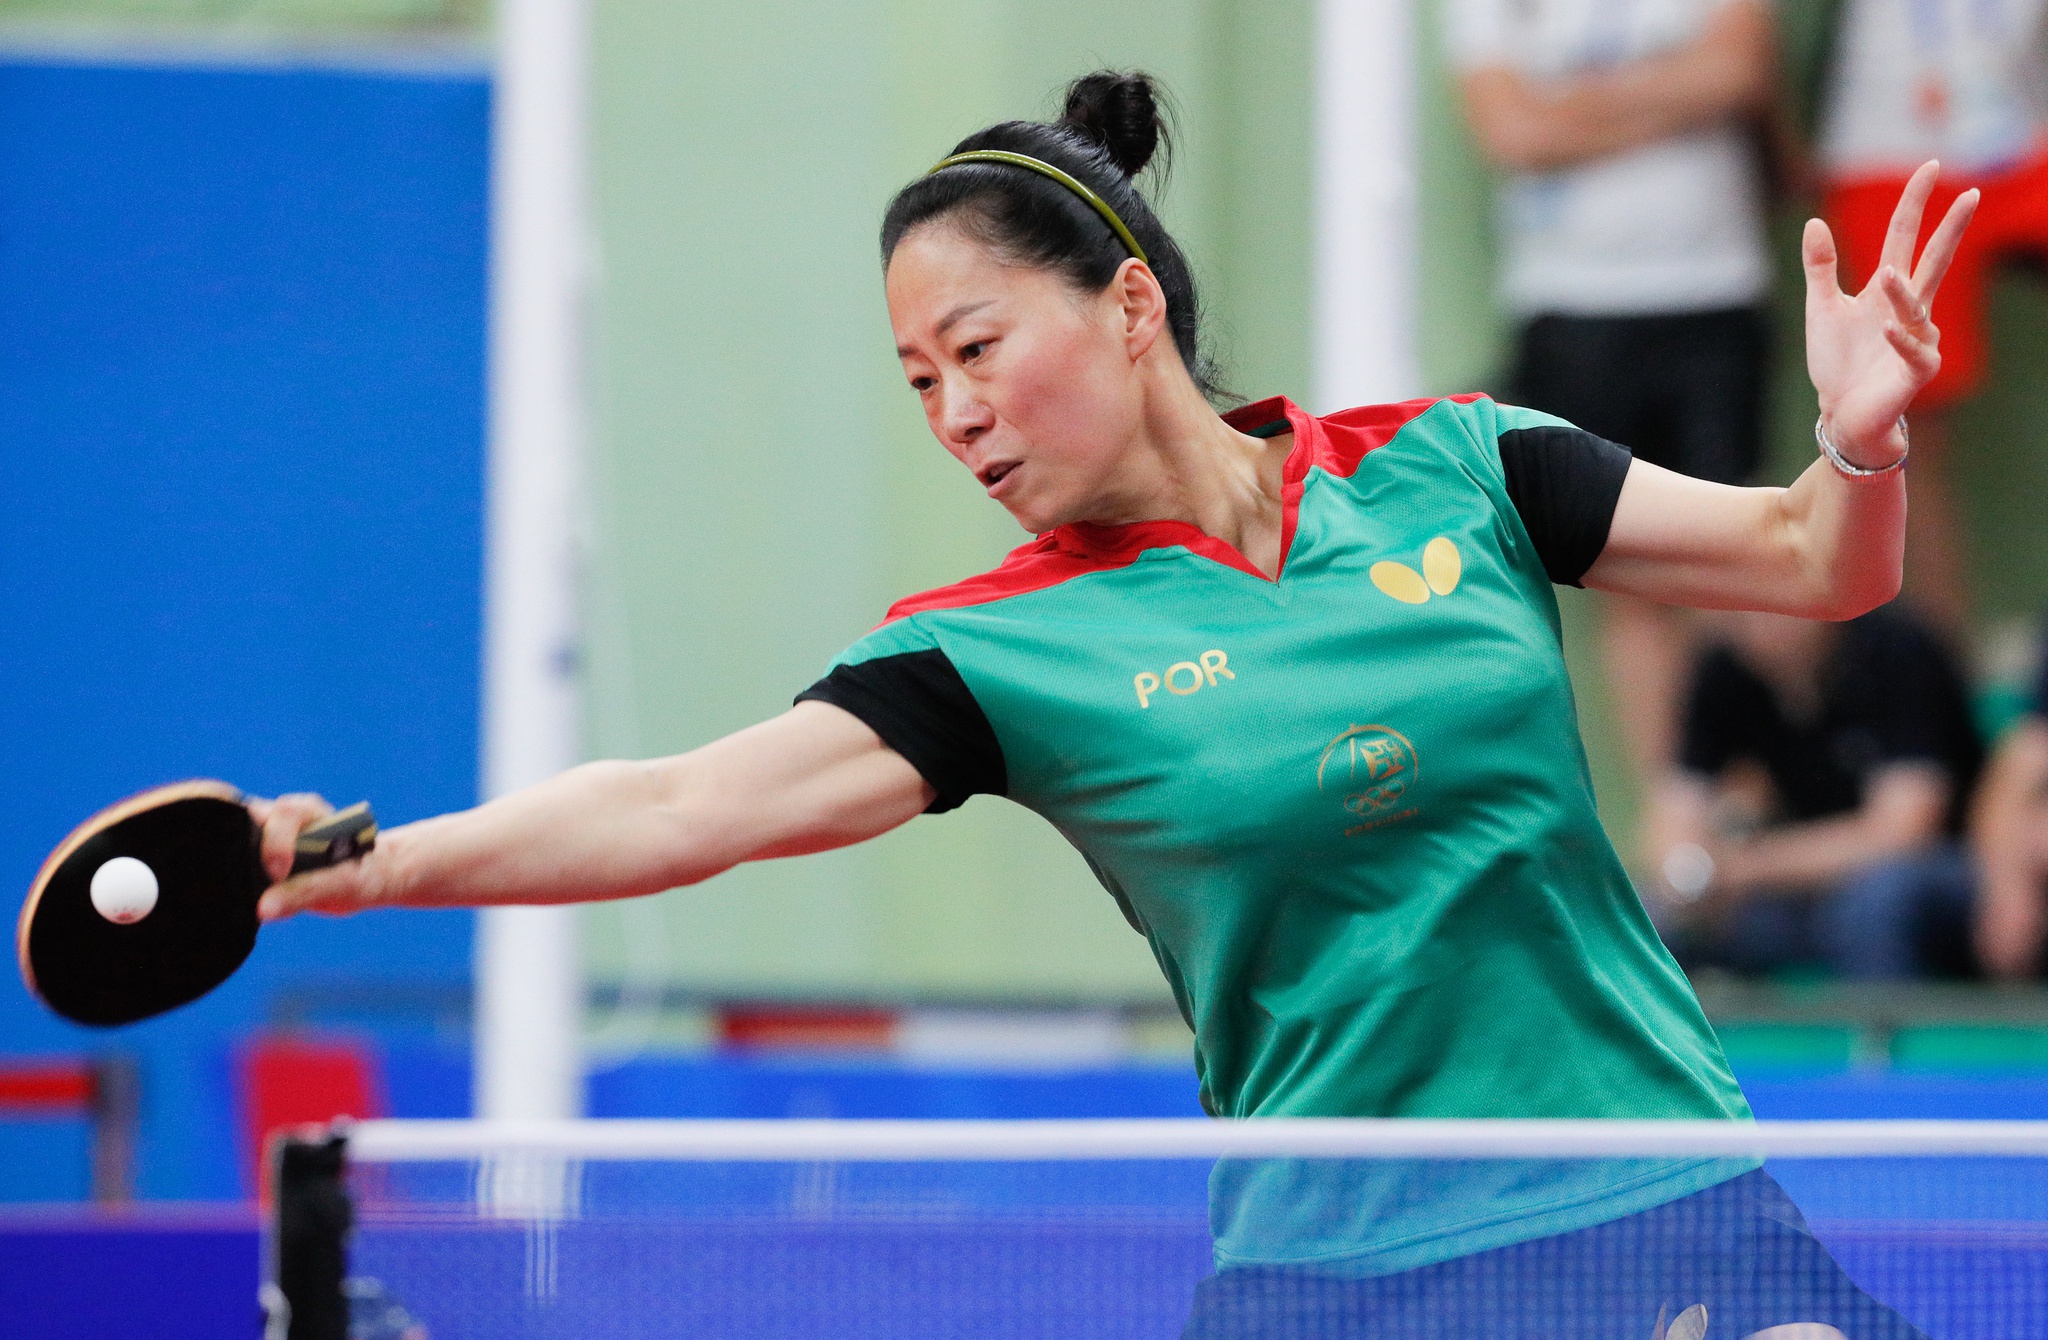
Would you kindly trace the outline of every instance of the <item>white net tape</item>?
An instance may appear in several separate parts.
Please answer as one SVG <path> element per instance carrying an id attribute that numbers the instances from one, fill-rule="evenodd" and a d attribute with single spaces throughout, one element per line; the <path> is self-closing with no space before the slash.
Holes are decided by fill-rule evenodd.
<path id="1" fill-rule="evenodd" d="M 2048 1157 L 2048 1121 L 1671 1121 L 1296 1119 L 1196 1120 L 794 1120 L 368 1121 L 350 1129 L 350 1154 L 361 1162 L 408 1162 L 483 1159 L 516 1151 L 586 1161 L 646 1160 L 784 1162 L 1060 1161 L 1071 1160 L 1265 1158 L 1408 1159 L 1687 1157 L 1809 1158 L 1979 1156 Z"/>

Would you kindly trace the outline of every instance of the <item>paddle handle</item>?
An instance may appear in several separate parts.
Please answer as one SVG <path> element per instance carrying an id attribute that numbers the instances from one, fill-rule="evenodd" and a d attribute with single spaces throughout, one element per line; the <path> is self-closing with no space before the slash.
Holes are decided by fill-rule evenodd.
<path id="1" fill-rule="evenodd" d="M 301 832 L 296 840 L 291 874 L 298 874 L 358 859 L 374 848 L 377 831 L 377 821 L 367 802 L 361 802 L 333 814 Z"/>

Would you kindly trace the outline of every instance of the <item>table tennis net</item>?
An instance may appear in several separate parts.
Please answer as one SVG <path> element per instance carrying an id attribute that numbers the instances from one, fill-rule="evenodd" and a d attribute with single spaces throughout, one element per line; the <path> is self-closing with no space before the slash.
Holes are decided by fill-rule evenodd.
<path id="1" fill-rule="evenodd" d="M 1192 1122 L 376 1122 L 285 1151 L 271 1241 L 272 1335 L 282 1340 L 744 1337 L 750 1340 L 983 1337 L 1461 1340 L 1742 1340 L 1773 1325 L 1827 1323 L 1852 1340 L 1924 1335 L 1937 1340 L 2048 1340 L 2048 1123 Z M 1769 1340 L 1819 1340 L 1829 1332 L 1792 1330 Z"/>

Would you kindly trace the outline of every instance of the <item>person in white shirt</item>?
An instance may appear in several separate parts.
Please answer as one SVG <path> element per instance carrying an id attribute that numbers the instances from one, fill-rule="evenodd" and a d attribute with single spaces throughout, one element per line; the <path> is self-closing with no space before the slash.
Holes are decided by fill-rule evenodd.
<path id="1" fill-rule="evenodd" d="M 2043 32 L 2048 0 L 1845 0 L 1819 139 L 1819 158 L 1826 185 L 1823 211 L 1835 232 L 1846 282 L 1863 283 L 1875 267 L 1897 191 L 1920 163 L 1936 157 L 1944 167 L 1931 212 L 1972 186 L 1984 193 L 1975 222 L 1935 300 L 1933 316 L 1943 333 L 1941 373 L 1918 395 L 1913 416 L 1914 500 L 1909 520 L 1907 591 L 1922 613 L 1951 634 L 1960 632 L 1969 611 L 1959 540 L 1944 476 L 1950 430 L 1948 410 L 1982 384 L 1989 359 L 1984 310 L 1987 281 L 1998 264 L 2018 254 L 2048 257 L 2048 124 L 2039 98 L 2048 64 Z"/>
<path id="2" fill-rule="evenodd" d="M 1499 203 L 1503 301 L 1520 323 L 1511 398 L 1627 446 L 1646 461 L 1720 483 L 1743 483 L 1760 460 L 1768 351 L 1762 305 L 1770 282 L 1764 233 L 1764 174 L 1757 129 L 1776 99 L 1776 43 L 1772 17 L 1760 0 L 1447 0 L 1448 45 L 1481 151 L 1506 174 Z M 1689 630 L 1673 609 L 1611 596 L 1604 609 L 1604 652 L 1626 742 L 1643 780 L 1659 776 L 1671 761 L 1680 687 L 1693 652 Z"/>

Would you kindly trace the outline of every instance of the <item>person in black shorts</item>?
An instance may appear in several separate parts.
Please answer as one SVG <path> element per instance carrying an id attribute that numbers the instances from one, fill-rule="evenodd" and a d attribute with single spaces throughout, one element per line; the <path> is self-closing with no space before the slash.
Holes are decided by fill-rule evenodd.
<path id="1" fill-rule="evenodd" d="M 1746 482 L 1760 465 L 1769 341 L 1762 312 L 1748 306 L 1678 314 L 1615 316 L 1541 315 L 1527 322 L 1521 333 L 1509 392 L 1515 402 L 1559 416 L 1609 440 L 1627 443 L 1637 458 L 1694 477 L 1731 485 Z"/>
<path id="2" fill-rule="evenodd" d="M 1762 0 L 1671 0 L 1651 22 L 1620 8 L 1545 0 L 1450 0 L 1448 41 L 1477 143 L 1504 176 L 1500 202 L 1501 300 L 1520 325 L 1508 399 L 1629 446 L 1644 461 L 1713 483 L 1746 484 L 1760 462 L 1768 350 L 1762 306 L 1768 292 L 1762 168 L 1751 128 L 1775 98 L 1773 19 Z M 1602 601 L 1603 653 L 1625 744 L 1642 782 L 1657 778 L 1672 758 L 1677 703 L 1691 649 L 1690 624 L 1673 608 L 1618 595 Z"/>

